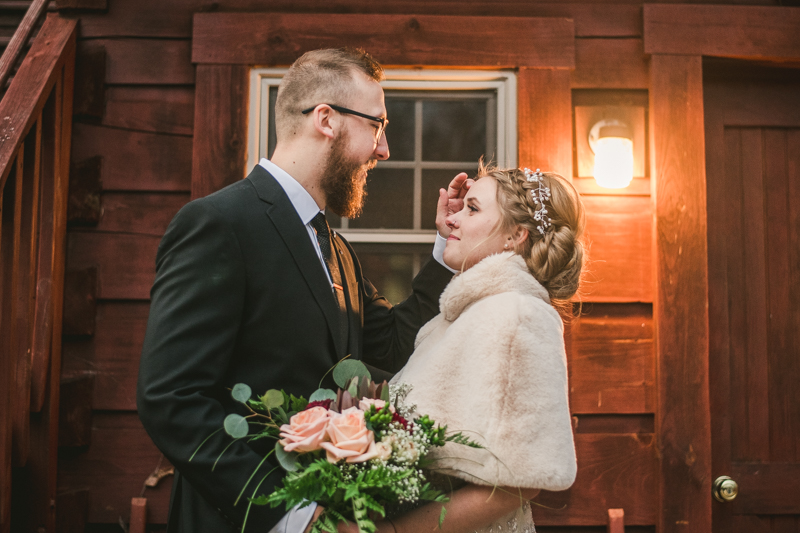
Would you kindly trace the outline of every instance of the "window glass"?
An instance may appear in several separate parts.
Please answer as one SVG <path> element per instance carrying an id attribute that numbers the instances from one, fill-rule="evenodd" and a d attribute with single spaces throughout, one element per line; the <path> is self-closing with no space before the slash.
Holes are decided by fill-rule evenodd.
<path id="1" fill-rule="evenodd" d="M 349 221 L 349 229 L 413 229 L 413 201 L 414 169 L 375 168 L 368 173 L 366 190 L 367 196 L 365 205 L 362 215 L 358 218 Z"/>
<path id="2" fill-rule="evenodd" d="M 421 265 L 430 258 L 430 245 L 408 245 L 376 244 L 354 243 L 353 247 L 359 259 L 364 275 L 390 303 L 397 304 L 405 300 L 411 293 L 411 282 Z"/>
<path id="3" fill-rule="evenodd" d="M 386 137 L 390 151 L 390 160 L 397 161 L 413 161 L 415 145 L 415 100 L 401 97 L 386 98 L 387 115 L 390 122 L 389 126 L 386 130 Z"/>
<path id="4" fill-rule="evenodd" d="M 487 111 L 486 98 L 464 98 L 451 101 L 437 99 L 423 102 L 422 160 L 427 161 L 475 161 L 485 154 L 487 147 Z"/>

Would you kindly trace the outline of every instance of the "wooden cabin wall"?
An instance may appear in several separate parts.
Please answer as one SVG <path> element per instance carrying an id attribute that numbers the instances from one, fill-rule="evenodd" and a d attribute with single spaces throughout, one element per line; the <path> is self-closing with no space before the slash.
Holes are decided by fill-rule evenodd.
<path id="1" fill-rule="evenodd" d="M 407 0 L 276 0 L 268 3 L 254 0 L 137 0 L 108 0 L 108 10 L 71 12 L 80 22 L 73 143 L 64 331 L 59 513 L 63 531 L 80 531 L 84 520 L 92 531 L 119 531 L 119 521 L 130 520 L 131 497 L 146 496 L 150 523 L 165 523 L 171 479 L 168 475 L 154 487 L 145 487 L 145 481 L 155 469 L 169 467 L 143 430 L 136 413 L 135 388 L 158 243 L 174 213 L 190 199 L 195 101 L 195 68 L 190 57 L 193 13 L 208 11 L 267 11 L 289 13 L 358 13 L 556 17 L 575 20 L 576 68 L 568 75 L 573 104 L 591 105 L 615 100 L 648 107 L 649 65 L 642 48 L 642 3 L 543 3 L 515 0 L 492 2 L 437 0 L 418 2 Z M 609 195 L 586 179 L 575 179 L 587 207 L 590 250 L 589 274 L 583 297 L 583 315 L 568 326 L 567 340 L 570 369 L 570 398 L 578 451 L 579 478 L 570 492 L 543 494 L 533 512 L 540 532 L 604 532 L 609 508 L 623 508 L 628 532 L 654 531 L 658 501 L 654 424 L 656 388 L 652 314 L 652 206 L 647 175 L 624 192 Z M 532 146 L 520 146 L 520 165 L 538 166 Z M 542 86 L 520 80 L 520 102 Z M 537 120 L 520 108 L 520 127 Z M 555 137 L 573 139 L 585 132 L 559 131 Z"/>

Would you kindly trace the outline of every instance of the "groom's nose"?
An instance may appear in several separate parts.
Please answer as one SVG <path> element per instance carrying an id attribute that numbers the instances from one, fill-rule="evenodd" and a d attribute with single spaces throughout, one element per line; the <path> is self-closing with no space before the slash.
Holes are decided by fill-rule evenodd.
<path id="1" fill-rule="evenodd" d="M 387 160 L 390 155 L 388 144 L 385 133 L 386 132 L 382 132 L 380 137 L 376 145 L 374 153 L 375 159 L 382 160 Z"/>

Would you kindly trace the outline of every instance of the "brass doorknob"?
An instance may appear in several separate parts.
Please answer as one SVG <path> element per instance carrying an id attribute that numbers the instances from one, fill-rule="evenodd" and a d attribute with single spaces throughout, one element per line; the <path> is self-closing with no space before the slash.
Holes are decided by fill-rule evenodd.
<path id="1" fill-rule="evenodd" d="M 713 488 L 713 494 L 716 500 L 723 503 L 734 500 L 738 493 L 738 485 L 734 480 L 727 476 L 720 476 L 714 481 Z"/>

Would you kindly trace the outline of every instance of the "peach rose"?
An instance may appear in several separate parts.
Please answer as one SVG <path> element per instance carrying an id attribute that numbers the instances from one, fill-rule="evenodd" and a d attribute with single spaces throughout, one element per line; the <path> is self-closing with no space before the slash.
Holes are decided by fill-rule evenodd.
<path id="1" fill-rule="evenodd" d="M 319 450 L 323 441 L 327 439 L 326 427 L 330 419 L 330 412 L 322 407 L 313 407 L 298 413 L 291 417 L 289 425 L 285 424 L 280 427 L 281 444 L 286 452 L 296 451 L 301 453 Z"/>
<path id="2" fill-rule="evenodd" d="M 386 404 L 385 400 L 377 399 L 371 399 L 365 398 L 360 400 L 358 406 L 361 410 L 365 412 L 369 410 L 370 405 L 375 405 L 376 409 L 382 409 Z M 389 410 L 393 413 L 395 412 L 395 408 L 391 404 Z"/>
<path id="3" fill-rule="evenodd" d="M 332 414 L 327 427 L 327 432 L 331 442 L 322 442 L 321 447 L 327 451 L 327 460 L 333 463 L 345 458 L 348 463 L 357 463 L 364 462 L 377 456 L 377 452 L 375 448 L 374 435 L 366 426 L 363 412 L 356 407 L 352 407 L 339 414 Z"/>

